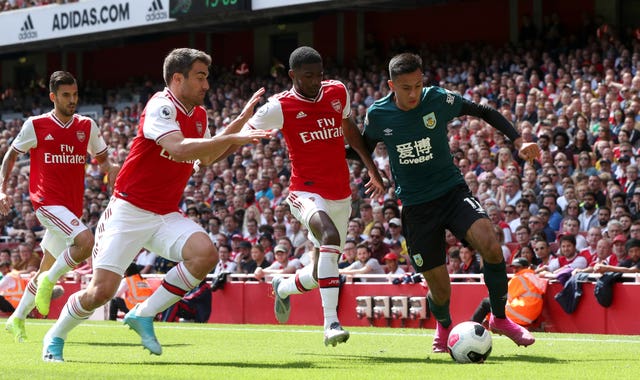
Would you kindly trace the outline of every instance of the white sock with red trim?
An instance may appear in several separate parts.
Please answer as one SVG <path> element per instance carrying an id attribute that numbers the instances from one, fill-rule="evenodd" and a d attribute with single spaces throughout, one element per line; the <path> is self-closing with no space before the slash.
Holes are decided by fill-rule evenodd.
<path id="1" fill-rule="evenodd" d="M 303 268 L 294 275 L 285 279 L 279 284 L 278 293 L 282 298 L 292 295 L 304 293 L 318 287 L 318 283 L 313 276 L 314 265 L 312 263 Z"/>
<path id="2" fill-rule="evenodd" d="M 180 262 L 167 273 L 159 288 L 146 300 L 137 307 L 135 315 L 145 317 L 153 317 L 178 301 L 189 291 L 197 286 L 201 281 L 193 276 L 188 270 L 184 264 L 184 262 Z"/>
<path id="3" fill-rule="evenodd" d="M 84 289 L 71 295 L 62 309 L 59 318 L 47 333 L 51 337 L 59 337 L 66 341 L 68 333 L 74 328 L 90 317 L 93 314 L 94 310 L 86 310 L 81 306 L 80 297 L 84 293 Z"/>
<path id="4" fill-rule="evenodd" d="M 70 248 L 67 248 L 60 254 L 48 272 L 47 277 L 52 283 L 56 283 L 61 276 L 76 267 L 79 264 L 70 256 Z"/>
<path id="5" fill-rule="evenodd" d="M 17 307 L 13 313 L 12 316 L 19 319 L 26 319 L 27 315 L 34 309 L 35 305 L 35 295 L 37 290 L 36 279 L 34 276 L 28 283 L 21 299 Z"/>
<path id="6" fill-rule="evenodd" d="M 338 261 L 341 251 L 339 247 L 334 245 L 321 245 L 318 261 L 318 280 L 324 314 L 324 328 L 327 329 L 333 323 L 338 321 L 337 312 L 337 308 L 339 293 L 339 282 Z"/>

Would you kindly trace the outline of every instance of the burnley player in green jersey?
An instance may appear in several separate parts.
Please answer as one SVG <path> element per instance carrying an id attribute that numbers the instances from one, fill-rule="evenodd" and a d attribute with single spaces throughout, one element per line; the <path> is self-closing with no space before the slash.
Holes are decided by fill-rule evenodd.
<path id="1" fill-rule="evenodd" d="M 532 160 L 540 154 L 536 144 L 524 143 L 509 121 L 494 109 L 467 101 L 459 95 L 438 87 L 423 87 L 422 59 L 415 54 L 403 53 L 392 58 L 389 67 L 391 93 L 373 104 L 368 110 L 365 122 L 364 135 L 370 147 L 381 141 L 386 145 L 398 197 L 403 202 L 402 223 L 413 267 L 424 275 L 429 287 L 428 301 L 430 309 L 438 322 L 432 348 L 434 352 L 446 352 L 448 335 L 452 327 L 449 305 L 451 290 L 450 281 L 445 264 L 445 229 L 449 230 L 482 254 L 484 279 L 488 289 L 491 305 L 490 329 L 496 333 L 506 335 L 519 345 L 528 346 L 536 341 L 528 331 L 505 317 L 508 282 L 505 264 L 500 245 L 485 211 L 467 186 L 450 153 L 447 135 L 447 123 L 457 116 L 468 115 L 482 119 L 507 136 L 519 149 L 520 156 L 526 160 Z"/>

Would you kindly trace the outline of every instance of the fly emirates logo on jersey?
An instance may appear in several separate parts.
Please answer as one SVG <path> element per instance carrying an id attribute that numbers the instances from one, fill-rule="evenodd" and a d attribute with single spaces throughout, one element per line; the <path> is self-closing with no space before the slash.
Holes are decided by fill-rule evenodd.
<path id="1" fill-rule="evenodd" d="M 163 148 L 160 153 L 160 156 L 166 159 L 176 162 L 191 164 L 195 163 L 195 160 L 181 161 L 177 160 L 172 156 Z"/>
<path id="2" fill-rule="evenodd" d="M 336 119 L 330 118 L 323 118 L 316 120 L 316 124 L 320 129 L 316 131 L 306 131 L 299 133 L 301 139 L 304 144 L 319 140 L 328 140 L 336 138 L 343 138 L 343 131 L 341 125 L 336 128 Z"/>
<path id="3" fill-rule="evenodd" d="M 429 137 L 403 144 L 396 145 L 396 150 L 399 156 L 399 161 L 401 165 L 407 165 L 424 163 L 433 159 L 432 147 Z"/>
<path id="4" fill-rule="evenodd" d="M 86 164 L 86 156 L 82 154 L 74 154 L 75 147 L 71 145 L 61 144 L 59 153 L 54 153 L 46 152 L 44 155 L 44 164 Z"/>

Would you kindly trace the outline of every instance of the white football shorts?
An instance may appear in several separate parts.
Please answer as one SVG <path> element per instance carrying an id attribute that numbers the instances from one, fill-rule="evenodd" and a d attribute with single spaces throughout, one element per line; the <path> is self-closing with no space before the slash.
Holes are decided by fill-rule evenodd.
<path id="1" fill-rule="evenodd" d="M 207 234 L 200 225 L 178 212 L 161 215 L 141 209 L 122 199 L 112 197 L 107 208 L 103 213 L 96 228 L 96 241 L 93 252 L 93 267 L 108 270 L 122 275 L 142 248 L 175 262 L 183 261 L 182 252 L 185 243 L 192 234 L 199 232 Z"/>
<path id="2" fill-rule="evenodd" d="M 56 258 L 68 247 L 73 245 L 75 237 L 88 228 L 68 209 L 64 206 L 40 206 L 36 212 L 36 216 L 42 225 L 46 230 L 41 242 L 41 247 Z"/>
<path id="3" fill-rule="evenodd" d="M 341 200 L 327 200 L 317 194 L 308 192 L 298 191 L 294 191 L 289 194 L 286 200 L 290 207 L 292 215 L 302 223 L 308 230 L 308 238 L 313 242 L 315 247 L 319 247 L 322 243 L 313 234 L 309 224 L 311 217 L 319 211 L 323 211 L 330 217 L 334 224 L 340 235 L 340 247 L 343 247 L 346 239 L 347 229 L 349 219 L 351 212 L 351 205 L 350 198 L 346 198 Z"/>

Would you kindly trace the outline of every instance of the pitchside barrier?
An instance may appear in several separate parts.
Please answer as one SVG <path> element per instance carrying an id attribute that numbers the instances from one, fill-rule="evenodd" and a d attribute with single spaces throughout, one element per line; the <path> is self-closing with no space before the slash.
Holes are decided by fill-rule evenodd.
<path id="1" fill-rule="evenodd" d="M 425 283 L 392 283 L 388 275 L 360 275 L 346 278 L 341 287 L 338 310 L 339 318 L 344 326 L 381 326 L 435 329 L 435 322 L 429 312 L 425 297 L 428 290 Z M 625 274 L 623 278 L 625 282 L 613 284 L 613 303 L 607 309 L 599 304 L 594 295 L 595 281 L 600 275 L 590 275 L 590 281 L 582 284 L 583 293 L 576 309 L 572 314 L 567 314 L 553 297 L 563 288 L 561 284 L 551 279 L 544 298 L 545 304 L 542 315 L 529 328 L 536 331 L 578 333 L 621 334 L 640 335 L 640 324 L 637 319 L 637 306 L 640 302 L 640 274 Z M 230 274 L 224 288 L 213 292 L 210 323 L 255 324 L 277 324 L 273 311 L 273 294 L 270 275 L 265 281 L 257 281 L 252 275 Z M 468 320 L 482 299 L 488 295 L 481 275 L 451 275 L 452 283 L 451 311 L 454 324 Z M 299 325 L 323 325 L 323 315 L 319 291 L 315 289 L 308 293 L 291 297 L 292 312 L 288 324 Z M 83 276 L 79 279 L 69 275 L 59 282 L 65 289 L 65 294 L 52 302 L 49 318 L 57 318 L 69 295 L 86 286 L 91 276 Z M 144 275 L 153 287 L 159 286 L 164 275 Z M 107 311 L 102 308 L 93 313 L 92 319 L 107 319 Z"/>

